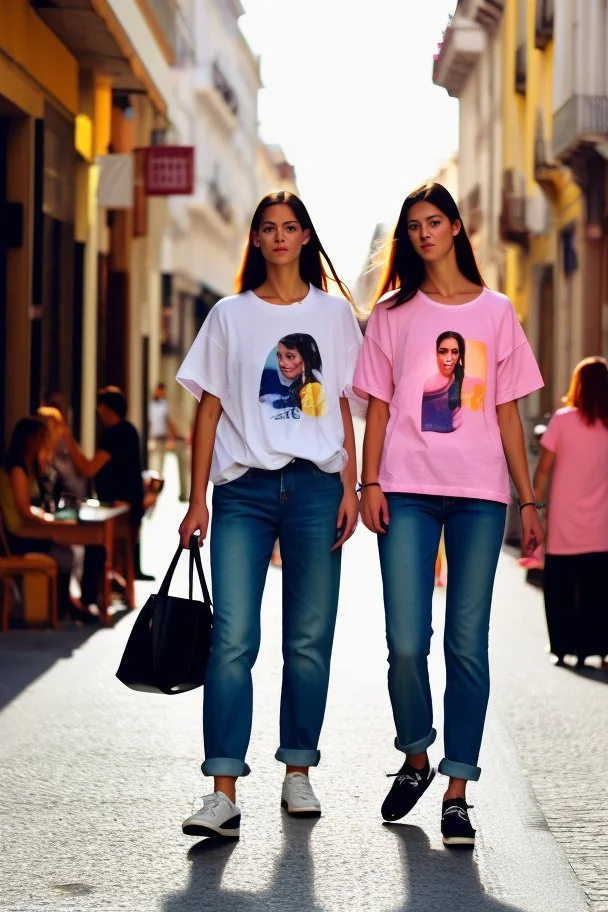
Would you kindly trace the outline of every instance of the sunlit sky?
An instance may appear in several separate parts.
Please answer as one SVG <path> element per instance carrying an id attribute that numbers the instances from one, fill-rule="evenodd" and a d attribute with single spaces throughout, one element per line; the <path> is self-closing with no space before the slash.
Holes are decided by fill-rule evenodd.
<path id="1" fill-rule="evenodd" d="M 239 23 L 253 51 L 260 55 L 263 87 L 259 97 L 260 137 L 266 142 L 280 144 L 295 168 L 299 190 L 325 248 L 342 278 L 352 286 L 364 263 L 373 231 L 378 222 L 394 223 L 405 195 L 421 181 L 432 176 L 457 148 L 458 103 L 432 83 L 432 58 L 456 0 L 373 0 L 359 3 L 354 0 L 242 0 L 246 12 Z"/>

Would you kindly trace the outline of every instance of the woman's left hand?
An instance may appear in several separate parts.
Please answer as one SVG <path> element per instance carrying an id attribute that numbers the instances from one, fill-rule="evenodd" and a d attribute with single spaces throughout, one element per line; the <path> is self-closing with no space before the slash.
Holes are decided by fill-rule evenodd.
<path id="1" fill-rule="evenodd" d="M 336 541 L 330 551 L 338 550 L 353 534 L 356 528 L 359 514 L 359 500 L 354 490 L 345 491 L 340 506 L 337 518 L 336 529 Z"/>
<path id="2" fill-rule="evenodd" d="M 522 537 L 522 544 L 521 548 L 523 556 L 531 556 L 536 549 L 543 544 L 545 535 L 543 525 L 535 506 L 531 504 L 524 507 L 521 511 Z"/>

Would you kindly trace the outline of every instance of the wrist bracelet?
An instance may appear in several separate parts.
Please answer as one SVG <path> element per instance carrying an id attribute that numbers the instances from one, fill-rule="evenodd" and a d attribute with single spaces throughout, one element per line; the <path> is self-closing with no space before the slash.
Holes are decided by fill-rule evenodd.
<path id="1" fill-rule="evenodd" d="M 362 483 L 357 485 L 356 489 L 356 493 L 358 493 L 363 489 L 367 487 L 374 486 L 382 487 L 381 486 L 379 482 L 369 482 L 367 483 Z"/>
<path id="2" fill-rule="evenodd" d="M 530 506 L 534 506 L 537 510 L 546 508 L 546 502 L 526 502 L 519 505 L 520 514 L 524 507 Z"/>

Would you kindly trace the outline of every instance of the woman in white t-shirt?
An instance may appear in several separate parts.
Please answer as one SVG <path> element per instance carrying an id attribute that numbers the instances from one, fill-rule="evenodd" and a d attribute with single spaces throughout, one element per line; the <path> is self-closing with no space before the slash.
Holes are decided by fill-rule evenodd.
<path id="1" fill-rule="evenodd" d="M 211 311 L 178 372 L 177 380 L 200 399 L 194 427 L 190 505 L 179 531 L 184 548 L 194 533 L 206 539 L 209 520 L 206 495 L 209 479 L 214 485 L 211 530 L 211 562 L 214 608 L 213 642 L 204 691 L 203 725 L 205 750 L 203 773 L 214 777 L 214 793 L 205 797 L 202 808 L 182 824 L 186 834 L 238 837 L 241 814 L 236 802 L 236 779 L 250 772 L 245 759 L 250 735 L 252 711 L 252 668 L 259 650 L 261 598 L 274 542 L 279 538 L 283 568 L 283 676 L 280 717 L 280 744 L 275 758 L 287 765 L 281 800 L 288 813 L 303 816 L 320 815 L 320 805 L 308 780 L 309 767 L 319 764 L 318 742 L 324 714 L 339 588 L 341 547 L 354 531 L 358 513 L 354 436 L 349 401 L 353 372 L 362 337 L 349 301 L 326 294 L 328 270 L 346 295 L 300 199 L 286 190 L 264 196 L 254 214 L 235 294 L 218 302 Z"/>
<path id="2" fill-rule="evenodd" d="M 450 778 L 442 808 L 441 829 L 445 845 L 473 846 L 475 837 L 466 802 L 466 782 L 479 779 L 478 760 L 489 690 L 488 634 L 493 582 L 504 531 L 505 512 L 509 499 L 509 468 L 520 499 L 524 554 L 533 551 L 543 536 L 531 484 L 517 399 L 543 386 L 540 372 L 509 299 L 484 286 L 456 204 L 444 186 L 430 182 L 406 198 L 390 243 L 390 255 L 369 322 L 353 383 L 369 397 L 363 456 L 361 509 L 365 525 L 378 535 L 389 651 L 389 690 L 397 733 L 395 746 L 407 756 L 381 809 L 385 820 L 394 821 L 408 814 L 435 776 L 426 752 L 436 738 L 427 663 L 432 633 L 432 603 L 436 557 L 443 528 L 448 568 L 444 642 L 446 681 L 444 708 L 444 756 L 438 770 Z"/>

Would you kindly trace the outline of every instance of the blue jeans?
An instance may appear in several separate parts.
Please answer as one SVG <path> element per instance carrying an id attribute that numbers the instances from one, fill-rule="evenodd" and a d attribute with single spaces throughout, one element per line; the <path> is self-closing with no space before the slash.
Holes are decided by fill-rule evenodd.
<path id="1" fill-rule="evenodd" d="M 317 747 L 325 710 L 339 591 L 341 551 L 330 552 L 336 537 L 336 520 L 344 490 L 339 473 L 326 474 L 309 461 L 294 459 L 281 470 L 271 471 L 250 469 L 242 478 L 214 488 L 211 533 L 211 564 L 214 610 L 212 645 L 204 690 L 203 721 L 205 758 L 202 768 L 204 775 L 246 776 L 250 771 L 245 759 L 251 732 L 253 692 L 251 672 L 260 646 L 260 610 L 266 575 L 275 539 L 280 540 L 283 586 L 283 672 L 280 713 L 280 743 L 275 759 L 292 766 L 317 766 L 321 757 Z"/>
<path id="2" fill-rule="evenodd" d="M 488 637 L 493 584 L 504 531 L 506 506 L 489 500 L 389 493 L 387 497 L 390 517 L 389 531 L 378 538 L 384 595 L 389 662 L 388 683 L 397 735 L 394 746 L 407 754 L 423 753 L 435 740 L 428 662 L 432 632 L 432 605 L 436 559 L 442 526 L 444 530 L 448 570 L 444 640 L 446 683 L 444 699 L 444 753 L 438 770 L 447 776 L 477 781 L 481 771 L 477 764 L 482 737 L 489 692 Z"/>

